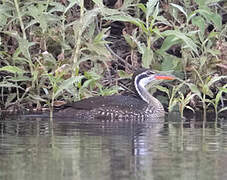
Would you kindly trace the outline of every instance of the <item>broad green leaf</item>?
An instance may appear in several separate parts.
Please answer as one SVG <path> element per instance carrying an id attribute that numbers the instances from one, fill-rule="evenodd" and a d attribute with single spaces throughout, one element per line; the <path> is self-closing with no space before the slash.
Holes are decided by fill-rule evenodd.
<path id="1" fill-rule="evenodd" d="M 205 83 L 202 87 L 202 93 L 206 94 L 207 95 L 212 98 L 213 98 L 213 93 L 210 88 L 209 90 L 209 86 L 206 84 Z"/>
<path id="2" fill-rule="evenodd" d="M 155 6 L 157 6 L 155 5 L 159 6 L 157 5 L 159 0 L 148 0 L 147 4 L 146 5 L 146 9 L 147 7 L 146 12 L 146 16 L 147 18 L 151 16 L 151 15 L 154 11 Z"/>
<path id="3" fill-rule="evenodd" d="M 19 44 L 19 48 L 18 46 L 20 53 L 21 51 L 23 55 L 28 59 L 30 59 L 30 55 L 29 50 L 30 47 L 36 44 L 35 42 L 28 42 L 28 40 L 21 37 L 20 36 L 18 33 L 19 32 L 14 31 L 8 32 L 10 31 L 2 31 L 2 33 L 6 34 L 12 37 L 16 38 Z"/>
<path id="4" fill-rule="evenodd" d="M 157 18 L 159 11 L 159 3 L 157 3 L 157 6 L 156 4 L 155 9 L 152 15 L 152 20 L 150 24 L 149 28 L 152 28 Z M 149 16 L 148 17 L 149 19 Z"/>
<path id="5" fill-rule="evenodd" d="M 27 39 L 19 38 L 18 37 L 19 48 L 23 55 L 28 59 L 30 59 L 30 55 L 29 48 L 37 43 L 32 42 L 28 42 L 28 40 Z"/>
<path id="6" fill-rule="evenodd" d="M 26 72 L 25 71 L 15 66 L 12 66 L 8 65 L 10 66 L 5 66 L 1 68 L 0 67 L 0 71 L 7 71 L 8 72 L 16 74 L 15 73 L 21 74 Z"/>
<path id="7" fill-rule="evenodd" d="M 161 48 L 158 50 L 158 52 L 163 53 L 169 49 L 171 47 L 176 44 L 178 44 L 182 41 L 178 39 L 180 38 L 178 38 L 172 35 L 169 36 L 167 36 L 162 44 Z"/>
<path id="8" fill-rule="evenodd" d="M 200 56 L 199 60 L 200 59 L 199 63 L 200 61 L 200 65 L 199 68 L 202 73 L 202 69 L 205 64 L 207 61 L 207 57 L 205 56 Z"/>
<path id="9" fill-rule="evenodd" d="M 222 19 L 220 15 L 216 13 L 211 12 L 209 9 L 199 9 L 194 12 L 197 13 L 198 13 L 204 17 L 205 17 L 208 22 L 212 22 L 215 27 L 217 27 L 217 28 L 219 31 L 222 27 Z"/>
<path id="10" fill-rule="evenodd" d="M 187 19 L 187 14 L 183 8 L 182 6 L 172 3 L 170 3 L 170 5 L 176 8 L 183 13 L 186 17 Z"/>
<path id="11" fill-rule="evenodd" d="M 227 88 L 226 88 L 220 87 L 222 88 L 219 88 L 222 92 L 227 93 Z"/>
<path id="12" fill-rule="evenodd" d="M 200 30 L 199 33 L 200 40 L 203 42 L 204 40 L 204 36 L 206 25 L 205 20 L 200 16 L 196 16 L 192 18 L 192 24 L 197 26 L 199 29 Z"/>
<path id="13" fill-rule="evenodd" d="M 222 18 L 219 14 L 213 13 L 211 15 L 210 13 L 210 18 L 216 28 L 220 31 L 222 28 Z"/>
<path id="14" fill-rule="evenodd" d="M 202 96 L 200 91 L 195 84 L 189 83 L 187 83 L 187 84 L 192 92 L 199 96 L 200 98 L 201 100 L 202 98 Z"/>
<path id="15" fill-rule="evenodd" d="M 191 94 L 191 92 L 187 94 L 185 99 L 184 100 L 185 104 L 188 104 L 191 100 L 196 94 Z M 183 95 L 183 94 L 182 93 L 182 95 Z"/>
<path id="16" fill-rule="evenodd" d="M 165 92 L 169 97 L 169 89 L 165 87 L 158 85 L 154 87 L 158 88 L 157 89 L 163 92 Z"/>
<path id="17" fill-rule="evenodd" d="M 165 31 L 161 34 L 164 36 L 174 36 L 180 39 L 186 44 L 188 48 L 192 49 L 192 51 L 194 51 L 197 55 L 198 53 L 197 46 L 193 41 L 192 39 L 187 36 L 186 35 L 186 34 L 180 32 L 175 30 L 168 30 L 166 31 Z"/>
<path id="18" fill-rule="evenodd" d="M 133 40 L 132 40 L 130 35 L 128 34 L 123 34 L 123 36 L 125 40 L 133 50 L 136 46 L 136 45 Z"/>
<path id="19" fill-rule="evenodd" d="M 204 7 L 206 5 L 206 1 L 208 0 L 195 0 L 195 1 L 199 6 L 200 7 Z"/>
<path id="20" fill-rule="evenodd" d="M 44 9 L 45 11 L 45 5 L 38 4 L 37 6 L 28 6 L 28 13 L 27 13 L 28 15 L 33 17 L 38 24 L 39 22 L 39 25 L 44 33 L 45 32 L 46 32 L 48 25 L 48 23 L 47 18 L 48 14 L 45 14 Z"/>
<path id="21" fill-rule="evenodd" d="M 146 13 L 147 8 L 146 8 L 144 4 L 140 3 L 136 5 L 138 6 L 137 7 L 141 9 L 143 12 L 144 13 Z"/>
<path id="22" fill-rule="evenodd" d="M 176 70 L 178 65 L 180 64 L 181 60 L 175 56 L 167 54 L 167 53 L 162 54 L 163 58 L 164 56 L 163 61 L 161 65 L 161 70 L 163 71 Z"/>
<path id="23" fill-rule="evenodd" d="M 87 47 L 88 47 L 89 51 L 94 52 L 98 55 L 100 55 L 105 57 L 108 58 L 106 59 L 111 58 L 111 54 L 110 53 L 103 44 L 92 44 L 86 43 Z"/>
<path id="24" fill-rule="evenodd" d="M 65 6 L 58 2 L 49 2 L 50 6 L 53 6 L 53 8 L 52 8 L 48 11 L 49 13 L 58 12 L 64 12 L 66 8 Z"/>
<path id="25" fill-rule="evenodd" d="M 136 18 L 126 15 L 122 16 L 124 15 L 114 15 L 109 17 L 105 17 L 103 18 L 107 20 L 120 21 L 125 22 L 129 22 L 136 25 L 137 26 L 143 29 L 144 31 L 144 22 L 137 18 Z M 146 31 L 146 28 L 145 29 Z"/>
<path id="26" fill-rule="evenodd" d="M 148 47 L 145 47 L 144 52 L 142 55 L 142 66 L 146 68 L 149 68 L 152 62 L 153 58 L 153 51 L 152 50 L 147 48 Z"/>
<path id="27" fill-rule="evenodd" d="M 82 88 L 88 88 L 89 86 L 92 82 L 95 83 L 95 80 L 93 79 L 89 79 L 87 80 L 83 83 Z"/>
<path id="28" fill-rule="evenodd" d="M 84 76 L 75 76 L 77 77 L 72 77 L 68 79 L 63 81 L 59 87 L 58 87 L 56 92 L 54 94 L 54 98 L 53 96 L 54 100 L 63 90 L 66 90 L 72 87 L 75 82 L 79 82 L 83 77 Z"/>
<path id="29" fill-rule="evenodd" d="M 215 104 L 217 105 L 219 102 L 222 96 L 222 92 L 223 93 L 220 89 L 215 98 Z"/>

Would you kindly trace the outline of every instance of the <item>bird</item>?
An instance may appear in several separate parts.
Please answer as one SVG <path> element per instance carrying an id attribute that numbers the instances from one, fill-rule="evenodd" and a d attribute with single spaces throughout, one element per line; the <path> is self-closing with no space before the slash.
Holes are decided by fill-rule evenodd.
<path id="1" fill-rule="evenodd" d="M 96 96 L 85 99 L 73 103 L 62 105 L 64 106 L 55 112 L 54 111 L 54 116 L 68 118 L 81 118 L 89 120 L 92 119 L 96 119 L 116 121 L 125 121 L 138 120 L 142 121 L 147 120 L 154 120 L 165 116 L 165 112 L 163 106 L 160 101 L 150 94 L 146 88 L 147 84 L 160 82 L 160 80 L 172 80 L 176 78 L 171 75 L 165 75 L 161 74 L 149 69 L 141 68 L 134 73 L 132 79 L 132 86 L 137 95 L 120 95 L 100 96 Z"/>

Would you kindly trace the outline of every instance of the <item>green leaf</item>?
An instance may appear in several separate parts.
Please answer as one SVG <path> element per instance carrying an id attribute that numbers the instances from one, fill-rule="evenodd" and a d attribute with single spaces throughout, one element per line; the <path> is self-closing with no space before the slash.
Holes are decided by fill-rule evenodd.
<path id="1" fill-rule="evenodd" d="M 222 87 L 218 89 L 222 90 L 220 91 L 227 93 L 227 88 L 225 87 L 226 88 Z"/>
<path id="2" fill-rule="evenodd" d="M 127 15 L 114 15 L 109 17 L 105 17 L 103 18 L 107 20 L 120 21 L 125 22 L 129 22 L 136 25 L 137 26 L 143 29 L 143 30 L 146 30 L 146 28 L 144 29 L 144 22 L 137 18 L 132 17 Z"/>
<path id="3" fill-rule="evenodd" d="M 219 113 L 227 110 L 227 107 L 223 107 L 225 108 L 221 108 L 218 112 Z"/>
<path id="4" fill-rule="evenodd" d="M 216 28 L 220 31 L 222 28 L 222 17 L 218 14 L 216 14 L 214 13 L 210 15 L 210 18 Z"/>
<path id="5" fill-rule="evenodd" d="M 198 96 L 200 97 L 201 100 L 202 98 L 202 96 L 200 91 L 195 84 L 189 83 L 187 83 L 187 84 L 192 92 Z"/>
<path id="6" fill-rule="evenodd" d="M 183 13 L 186 17 L 187 19 L 187 14 L 184 10 L 182 6 L 172 3 L 170 3 L 170 5 L 176 8 Z"/>
<path id="7" fill-rule="evenodd" d="M 8 65 L 10 66 L 5 66 L 1 68 L 0 67 L 0 71 L 6 71 L 12 73 L 16 74 L 15 73 L 21 74 L 25 73 L 25 71 L 15 66 L 12 66 Z"/>
<path id="8" fill-rule="evenodd" d="M 66 90 L 72 87 L 75 82 L 77 82 L 81 81 L 81 79 L 85 76 L 75 76 L 77 77 L 72 77 L 68 79 L 63 81 L 59 87 L 58 87 L 56 92 L 54 94 L 54 98 L 53 96 L 54 100 L 63 90 Z"/>
<path id="9" fill-rule="evenodd" d="M 28 40 L 21 37 L 20 36 L 18 33 L 19 32 L 14 31 L 8 32 L 10 31 L 2 31 L 2 33 L 6 34 L 14 38 L 16 38 L 19 44 L 19 48 L 18 46 L 20 53 L 21 51 L 23 55 L 28 59 L 30 59 L 30 55 L 29 50 L 30 47 L 36 44 L 35 42 L 28 42 Z"/>
<path id="10" fill-rule="evenodd" d="M 109 52 L 103 44 L 92 44 L 86 43 L 87 46 L 89 51 L 92 51 L 98 54 L 99 55 L 106 57 L 106 60 L 110 58 L 111 56 L 110 52 Z"/>
<path id="11" fill-rule="evenodd" d="M 10 81 L 17 82 L 24 81 L 22 82 L 28 81 L 32 81 L 32 78 L 30 78 L 26 76 L 20 76 L 22 77 L 18 76 L 20 77 L 13 77 L 9 79 Z"/>
<path id="12" fill-rule="evenodd" d="M 202 87 L 202 92 L 207 95 L 211 97 L 212 99 L 213 97 L 213 92 L 210 90 L 208 85 L 206 84 L 205 83 Z"/>
<path id="13" fill-rule="evenodd" d="M 153 51 L 150 49 L 146 47 L 145 47 L 143 51 L 144 53 L 142 55 L 142 66 L 146 68 L 149 68 L 152 62 L 153 58 Z"/>
<path id="14" fill-rule="evenodd" d="M 201 7 L 203 7 L 207 4 L 205 2 L 208 0 L 195 0 L 195 2 Z"/>
<path id="15" fill-rule="evenodd" d="M 84 15 L 82 22 L 82 24 L 80 24 L 82 27 L 82 32 L 83 32 L 87 29 L 90 24 L 94 22 L 94 20 L 97 16 L 100 11 L 100 10 L 99 8 L 95 8 L 91 10 L 86 12 Z"/>
<path id="16" fill-rule="evenodd" d="M 159 11 L 159 3 L 157 3 L 157 6 L 156 4 L 155 9 L 152 15 L 152 20 L 149 27 L 151 30 L 157 18 Z M 148 17 L 149 19 L 149 16 Z"/>
<path id="17" fill-rule="evenodd" d="M 209 87 L 216 82 L 224 78 L 227 78 L 227 76 L 218 76 L 216 77 L 217 76 L 214 77 L 207 83 L 208 87 Z"/>
<path id="18" fill-rule="evenodd" d="M 194 113 L 195 113 L 195 110 L 191 107 L 187 105 L 187 106 L 184 107 L 190 110 Z"/>
<path id="19" fill-rule="evenodd" d="M 164 24 L 168 26 L 172 27 L 172 24 L 163 16 L 157 16 L 155 21 L 154 25 L 160 23 Z M 157 21 L 157 22 L 156 23 L 156 21 Z"/>
<path id="20" fill-rule="evenodd" d="M 133 40 L 132 40 L 130 35 L 128 34 L 123 34 L 123 36 L 125 40 L 133 50 L 136 46 L 136 45 Z"/>
<path id="21" fill-rule="evenodd" d="M 10 93 L 7 98 L 5 105 L 5 107 L 8 107 L 13 100 L 15 99 L 17 94 L 15 93 Z"/>
<path id="22" fill-rule="evenodd" d="M 118 70 L 117 72 L 119 77 L 122 79 L 128 79 L 132 76 L 131 75 L 122 70 Z"/>
<path id="23" fill-rule="evenodd" d="M 81 4 L 81 0 L 69 0 L 70 3 L 69 4 L 66 8 L 64 12 L 64 14 L 71 8 L 76 4 L 80 6 Z M 83 8 L 83 7 L 82 6 L 82 8 Z"/>
<path id="24" fill-rule="evenodd" d="M 88 88 L 89 85 L 95 82 L 95 80 L 93 79 L 89 79 L 87 80 L 83 83 L 82 88 Z"/>
<path id="25" fill-rule="evenodd" d="M 32 42 L 28 42 L 28 40 L 27 39 L 19 38 L 17 39 L 19 44 L 19 48 L 23 55 L 28 59 L 30 59 L 30 55 L 29 48 L 37 43 Z"/>
<path id="26" fill-rule="evenodd" d="M 181 62 L 181 60 L 175 56 L 167 54 L 168 53 L 164 53 L 163 55 L 162 53 L 163 59 L 163 60 L 161 64 L 161 70 L 164 71 L 176 70 L 178 66 Z"/>
<path id="27" fill-rule="evenodd" d="M 198 54 L 197 46 L 193 41 L 192 39 L 187 36 L 186 35 L 186 34 L 180 32 L 175 30 L 169 30 L 165 31 L 161 34 L 164 36 L 174 36 L 182 40 L 187 46 L 189 48 L 197 54 Z"/>
<path id="28" fill-rule="evenodd" d="M 209 9 L 199 9 L 194 12 L 197 13 L 198 13 L 204 17 L 205 17 L 208 22 L 212 22 L 215 27 L 219 30 L 221 30 L 222 26 L 222 19 L 220 15 L 216 13 L 211 12 Z"/>
<path id="29" fill-rule="evenodd" d="M 103 4 L 103 0 L 92 0 L 94 3 L 100 7 L 101 7 L 105 6 Z"/>
<path id="30" fill-rule="evenodd" d="M 49 2 L 50 6 L 53 6 L 53 8 L 52 8 L 48 11 L 49 13 L 58 12 L 64 12 L 66 8 L 65 6 L 58 2 Z"/>
<path id="31" fill-rule="evenodd" d="M 199 32 L 200 39 L 203 43 L 204 37 L 204 36 L 206 25 L 205 20 L 200 16 L 196 16 L 192 18 L 192 24 L 197 26 L 198 27 L 200 31 Z"/>
<path id="32" fill-rule="evenodd" d="M 217 106 L 222 96 L 222 91 L 220 89 L 215 98 L 215 103 Z"/>
<path id="33" fill-rule="evenodd" d="M 48 24 L 47 18 L 48 14 L 45 14 L 44 9 L 45 11 L 45 5 L 39 4 L 37 6 L 31 5 L 33 6 L 28 6 L 28 11 L 27 13 L 28 15 L 33 17 L 37 23 L 39 23 L 40 26 L 43 32 L 45 32 L 47 29 L 48 25 L 47 22 Z"/>
<path id="34" fill-rule="evenodd" d="M 47 100 L 44 99 L 38 95 L 36 95 L 28 94 L 28 96 L 37 101 L 46 102 L 47 104 Z"/>
<path id="35" fill-rule="evenodd" d="M 169 97 L 169 89 L 165 87 L 158 85 L 154 87 L 158 88 L 157 89 L 163 92 L 165 92 Z"/>
<path id="36" fill-rule="evenodd" d="M 151 15 L 154 11 L 154 8 L 156 5 L 159 6 L 157 5 L 159 0 L 148 0 L 147 4 L 146 5 L 147 9 L 146 10 L 146 16 L 147 18 L 151 16 Z"/>
<path id="37" fill-rule="evenodd" d="M 24 90 L 23 88 L 19 86 L 9 82 L 0 82 L 0 87 L 11 88 L 18 88 Z"/>
<path id="38" fill-rule="evenodd" d="M 147 9 L 144 4 L 140 3 L 136 5 L 138 6 L 137 7 L 141 9 L 143 12 L 144 13 L 146 13 L 146 9 Z"/>
<path id="39" fill-rule="evenodd" d="M 161 54 L 168 50 L 169 48 L 176 44 L 178 44 L 182 41 L 178 39 L 180 38 L 178 38 L 172 35 L 168 36 L 167 36 L 162 44 L 161 48 L 157 51 L 161 53 Z"/>

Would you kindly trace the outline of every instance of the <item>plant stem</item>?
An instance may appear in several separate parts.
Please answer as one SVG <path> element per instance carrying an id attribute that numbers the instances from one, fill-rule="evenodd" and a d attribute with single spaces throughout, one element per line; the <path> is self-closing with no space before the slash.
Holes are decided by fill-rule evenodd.
<path id="1" fill-rule="evenodd" d="M 203 101 L 202 99 L 203 103 L 203 121 L 206 121 L 206 104 L 205 99 L 206 97 L 205 96 L 207 95 L 203 94 Z"/>
<path id="2" fill-rule="evenodd" d="M 72 76 L 74 76 L 76 72 L 76 67 L 78 60 L 78 59 L 80 52 L 81 42 L 81 38 L 83 31 L 83 27 L 82 29 L 83 23 L 83 18 L 85 10 L 84 7 L 84 2 L 83 0 L 79 1 L 81 2 L 80 5 L 80 26 L 82 27 L 79 27 L 79 30 L 77 34 L 75 34 L 76 46 L 75 52 L 73 58 L 73 71 Z"/>
<path id="3" fill-rule="evenodd" d="M 20 11 L 19 6 L 18 0 L 14 0 L 14 2 L 18 16 L 20 24 L 21 29 L 23 34 L 23 38 L 26 39 L 27 39 L 25 29 L 22 18 Z"/>

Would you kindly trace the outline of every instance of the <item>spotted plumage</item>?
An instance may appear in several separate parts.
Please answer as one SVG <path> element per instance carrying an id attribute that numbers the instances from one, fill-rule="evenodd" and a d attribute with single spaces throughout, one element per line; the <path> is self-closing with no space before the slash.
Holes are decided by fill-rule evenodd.
<path id="1" fill-rule="evenodd" d="M 152 120 L 156 118 L 164 116 L 164 109 L 161 103 L 146 90 L 145 86 L 149 83 L 159 79 L 174 79 L 170 76 L 160 75 L 150 70 L 144 69 L 135 73 L 133 77 L 133 86 L 139 96 L 127 96 L 121 95 L 103 96 L 99 96 L 93 97 L 86 99 L 70 104 L 64 105 L 64 107 L 55 113 L 56 116 L 81 118 L 89 120 L 92 119 L 96 119 L 116 121 L 133 120 L 137 120 L 143 121 L 148 119 Z"/>

